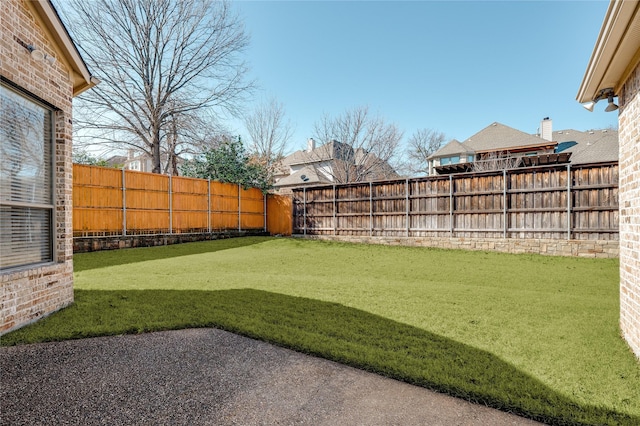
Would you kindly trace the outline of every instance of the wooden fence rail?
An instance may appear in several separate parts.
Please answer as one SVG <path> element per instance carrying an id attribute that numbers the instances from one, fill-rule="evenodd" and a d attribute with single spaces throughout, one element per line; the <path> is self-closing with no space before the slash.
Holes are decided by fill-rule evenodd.
<path id="1" fill-rule="evenodd" d="M 603 239 L 618 240 L 618 164 L 614 162 L 580 166 L 560 165 L 524 168 L 478 173 L 464 173 L 451 175 L 377 182 L 317 186 L 293 189 L 293 234 L 361 236 L 388 236 L 500 238 Z"/>
<path id="2" fill-rule="evenodd" d="M 257 188 L 244 189 L 238 185 L 193 178 L 177 177 L 125 170 L 73 164 L 73 221 L 74 237 L 155 234 L 170 234 L 216 232 L 226 230 L 262 230 L 277 234 L 291 234 L 291 203 L 286 198 L 275 196 L 266 196 Z"/>

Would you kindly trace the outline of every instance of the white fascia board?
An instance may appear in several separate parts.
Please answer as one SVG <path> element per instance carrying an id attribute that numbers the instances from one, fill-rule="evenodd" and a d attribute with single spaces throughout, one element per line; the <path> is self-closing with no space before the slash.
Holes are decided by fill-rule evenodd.
<path id="1" fill-rule="evenodd" d="M 617 92 L 627 76 L 640 60 L 640 5 L 637 1 L 621 0 L 611 0 L 593 51 L 578 92 L 576 99 L 582 103 L 594 100 L 602 89 L 613 88 Z"/>

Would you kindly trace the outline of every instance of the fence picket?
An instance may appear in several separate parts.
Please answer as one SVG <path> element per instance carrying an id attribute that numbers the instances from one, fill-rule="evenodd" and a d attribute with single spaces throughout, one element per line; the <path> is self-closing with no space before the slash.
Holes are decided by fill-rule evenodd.
<path id="1" fill-rule="evenodd" d="M 268 201 L 260 190 L 255 188 L 244 190 L 237 185 L 184 177 L 176 177 L 102 167 L 73 164 L 73 194 L 73 227 L 74 237 L 176 233 L 202 233 L 227 230 L 265 230 L 278 234 L 291 234 L 291 203 L 284 197 L 269 195 Z"/>
<path id="2" fill-rule="evenodd" d="M 601 163 L 582 166 L 552 165 L 477 173 L 463 173 L 454 175 L 336 185 L 323 185 L 293 189 L 295 203 L 293 232 L 308 235 L 368 236 L 372 235 L 399 237 L 408 235 L 420 237 L 431 236 L 437 237 L 518 238 L 595 239 L 618 240 L 618 163 Z M 324 225 L 324 218 L 332 216 L 328 208 L 325 214 L 322 206 L 328 202 L 333 204 L 333 226 Z M 328 190 L 334 196 L 330 198 L 323 196 Z M 364 208 L 364 199 L 369 203 L 369 208 Z"/>

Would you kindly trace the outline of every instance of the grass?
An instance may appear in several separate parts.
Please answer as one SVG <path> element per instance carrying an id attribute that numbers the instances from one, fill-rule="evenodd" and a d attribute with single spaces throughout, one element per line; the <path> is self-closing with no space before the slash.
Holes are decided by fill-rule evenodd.
<path id="1" fill-rule="evenodd" d="M 75 256 L 75 304 L 39 322 L 1 337 L 3 345 L 192 327 L 218 327 L 344 363 L 553 424 L 640 424 L 640 365 L 619 335 L 618 260 L 589 259 L 344 244 L 294 239 L 244 238 L 160 247 L 81 254 Z"/>

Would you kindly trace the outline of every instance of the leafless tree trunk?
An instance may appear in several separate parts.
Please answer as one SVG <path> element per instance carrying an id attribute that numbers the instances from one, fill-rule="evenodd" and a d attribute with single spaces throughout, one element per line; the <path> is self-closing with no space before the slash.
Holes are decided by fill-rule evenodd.
<path id="1" fill-rule="evenodd" d="M 425 128 L 416 131 L 408 140 L 407 155 L 407 169 L 411 175 L 429 174 L 429 166 L 427 158 L 441 147 L 446 137 L 444 133 Z"/>
<path id="2" fill-rule="evenodd" d="M 244 123 L 250 138 L 249 153 L 257 163 L 264 167 L 270 181 L 273 177 L 277 163 L 282 159 L 288 142 L 292 135 L 293 130 L 290 121 L 286 119 L 286 114 L 283 105 L 273 98 L 267 102 L 260 105 L 244 118 Z"/>
<path id="3" fill-rule="evenodd" d="M 236 112 L 244 94 L 250 91 L 252 84 L 245 81 L 246 68 L 240 54 L 249 43 L 242 24 L 232 12 L 228 1 L 197 0 L 68 0 L 59 4 L 66 18 L 71 21 L 72 35 L 82 48 L 82 54 L 89 66 L 102 81 L 94 90 L 85 92 L 74 110 L 79 139 L 133 148 L 152 157 L 153 172 L 161 173 L 161 155 L 168 155 L 167 162 L 173 164 L 177 145 L 191 142 L 182 133 L 174 131 L 174 124 L 192 120 L 206 110 Z"/>
<path id="4" fill-rule="evenodd" d="M 334 118 L 327 116 L 315 124 L 315 134 L 317 139 L 326 142 L 324 146 L 308 154 L 313 162 L 320 163 L 331 160 L 331 167 L 322 167 L 322 171 L 330 174 L 329 178 L 338 183 L 358 182 L 397 177 L 392 164 L 398 152 L 400 142 L 403 134 L 394 124 L 387 124 L 382 117 L 372 115 L 367 107 L 357 107 L 346 111 L 340 116 Z"/>

